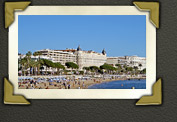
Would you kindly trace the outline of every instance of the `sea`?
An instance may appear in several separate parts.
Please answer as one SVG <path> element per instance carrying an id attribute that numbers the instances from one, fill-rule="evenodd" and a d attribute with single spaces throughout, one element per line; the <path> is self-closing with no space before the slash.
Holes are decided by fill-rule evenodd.
<path id="1" fill-rule="evenodd" d="M 142 79 L 138 80 L 136 79 L 132 79 L 134 80 L 118 80 L 116 81 L 106 82 L 99 84 L 95 84 L 88 87 L 88 89 L 132 89 L 134 86 L 134 89 L 146 89 L 146 79 Z"/>

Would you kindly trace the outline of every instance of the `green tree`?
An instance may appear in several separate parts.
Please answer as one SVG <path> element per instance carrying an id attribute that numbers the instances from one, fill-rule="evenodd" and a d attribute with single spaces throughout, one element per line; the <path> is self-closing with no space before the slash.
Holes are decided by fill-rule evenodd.
<path id="1" fill-rule="evenodd" d="M 47 69 L 51 67 L 52 68 L 56 67 L 55 66 L 55 64 L 51 61 L 47 59 L 42 59 L 43 61 L 43 65 L 47 66 L 46 67 L 46 75 L 47 73 Z"/>
<path id="2" fill-rule="evenodd" d="M 71 71 L 72 73 L 73 69 L 78 69 L 80 67 L 78 65 L 72 62 L 67 62 L 64 64 L 68 67 L 66 68 L 71 68 L 72 69 Z"/>
<path id="3" fill-rule="evenodd" d="M 30 65 L 31 72 L 32 76 L 34 73 L 36 76 L 36 72 L 37 62 L 33 60 L 30 60 L 29 64 L 30 62 L 29 66 Z"/>
<path id="4" fill-rule="evenodd" d="M 83 75 L 84 73 L 84 71 L 79 71 L 79 74 Z"/>
<path id="5" fill-rule="evenodd" d="M 25 72 L 27 68 L 27 58 L 26 57 L 20 60 L 19 61 L 20 66 L 21 64 L 22 70 L 22 75 L 24 75 L 25 77 L 26 72 Z"/>
<path id="6" fill-rule="evenodd" d="M 30 72 L 29 73 L 31 72 L 31 65 L 30 67 L 31 55 L 32 55 L 31 51 L 29 51 L 26 53 L 27 63 L 27 68 L 30 68 Z"/>
<path id="7" fill-rule="evenodd" d="M 117 64 L 114 66 L 116 66 L 121 69 L 122 69 L 122 68 L 121 64 Z"/>
<path id="8" fill-rule="evenodd" d="M 140 70 L 142 66 L 142 65 L 143 64 L 139 64 Z"/>
<path id="9" fill-rule="evenodd" d="M 146 68 L 145 68 L 139 73 L 143 74 L 146 74 Z"/>
<path id="10" fill-rule="evenodd" d="M 57 68 L 57 74 L 59 74 L 59 70 L 61 69 L 65 69 L 65 67 L 60 63 L 54 63 L 54 67 Z"/>
<path id="11" fill-rule="evenodd" d="M 110 74 L 111 71 L 115 71 L 116 69 L 116 68 L 110 65 L 105 63 L 106 64 L 101 65 L 100 68 L 103 69 L 107 70 Z"/>
<path id="12" fill-rule="evenodd" d="M 134 66 L 133 69 L 138 70 L 138 67 L 136 66 Z"/>
<path id="13" fill-rule="evenodd" d="M 129 71 L 133 71 L 133 68 L 131 67 L 126 67 L 126 69 L 124 70 Z"/>
<path id="14" fill-rule="evenodd" d="M 114 66 L 117 66 L 117 73 L 120 73 L 122 69 L 122 68 L 121 64 L 117 64 Z"/>
<path id="15" fill-rule="evenodd" d="M 84 67 L 82 68 L 88 71 L 90 70 L 90 67 Z"/>
<path id="16" fill-rule="evenodd" d="M 37 51 L 38 52 L 34 52 L 33 54 L 34 56 L 38 56 L 37 63 L 37 72 L 38 76 L 40 73 L 40 69 L 41 65 L 45 64 L 44 63 L 43 60 L 40 59 L 40 55 L 42 55 L 42 53 Z"/>
<path id="17" fill-rule="evenodd" d="M 38 58 L 40 59 L 40 54 L 41 55 L 43 54 L 40 52 L 34 52 L 33 55 L 35 56 L 39 56 Z"/>
<path id="18" fill-rule="evenodd" d="M 123 67 L 125 70 L 127 68 L 127 64 L 124 64 Z"/>
<path id="19" fill-rule="evenodd" d="M 40 59 L 36 62 L 37 64 L 37 73 L 39 76 L 40 72 L 40 68 L 44 63 L 44 61 Z"/>
<path id="20" fill-rule="evenodd" d="M 86 73 L 87 75 L 90 70 L 90 67 L 83 67 L 83 70 L 86 70 Z"/>
<path id="21" fill-rule="evenodd" d="M 67 62 L 64 64 L 68 67 L 66 68 L 78 69 L 79 68 L 78 65 L 72 62 Z"/>
<path id="22" fill-rule="evenodd" d="M 133 70 L 133 68 L 131 67 L 126 67 L 125 69 L 125 73 L 129 73 L 132 74 Z"/>
<path id="23" fill-rule="evenodd" d="M 137 74 L 138 72 L 138 68 L 139 67 L 135 66 L 132 68 L 134 69 L 134 73 Z"/>
<path id="24" fill-rule="evenodd" d="M 89 67 L 91 71 L 95 72 L 97 75 L 99 68 L 100 67 L 95 66 L 91 66 Z"/>
<path id="25" fill-rule="evenodd" d="M 26 54 L 27 57 L 31 57 L 32 53 L 31 51 L 28 51 Z"/>

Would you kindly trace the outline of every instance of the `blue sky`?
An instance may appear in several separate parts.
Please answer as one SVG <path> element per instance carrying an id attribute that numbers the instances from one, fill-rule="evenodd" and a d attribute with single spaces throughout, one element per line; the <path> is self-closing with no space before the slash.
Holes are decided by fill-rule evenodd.
<path id="1" fill-rule="evenodd" d="M 101 52 L 105 47 L 108 56 L 122 56 L 129 55 L 127 56 L 136 55 L 144 57 L 146 56 L 146 16 L 142 15 L 19 15 L 18 20 L 19 20 L 18 25 L 19 32 L 18 35 L 19 39 L 18 40 L 18 45 L 19 53 L 25 54 L 28 51 L 34 52 L 34 51 L 42 49 L 61 49 L 72 48 L 76 49 L 79 45 L 84 50 L 92 50 L 97 52 Z"/>

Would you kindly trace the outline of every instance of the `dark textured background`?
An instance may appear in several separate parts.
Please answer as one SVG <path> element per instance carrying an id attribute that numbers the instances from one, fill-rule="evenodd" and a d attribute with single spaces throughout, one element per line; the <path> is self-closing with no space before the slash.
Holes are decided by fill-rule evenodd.
<path id="1" fill-rule="evenodd" d="M 138 122 L 145 121 L 156 121 L 154 122 L 163 121 L 175 121 L 177 118 L 176 113 L 177 115 L 177 82 L 177 60 L 177 13 L 177 0 L 160 0 L 160 29 L 157 29 L 157 79 L 162 77 L 163 81 L 163 104 L 159 106 L 135 106 L 136 100 L 30 100 L 31 105 L 27 106 L 19 105 L 3 105 L 3 78 L 8 76 L 8 30 L 4 28 L 4 2 L 9 0 L 0 0 L 0 99 L 1 97 L 0 106 L 0 121 L 58 121 L 62 122 L 85 121 L 94 121 L 98 122 L 105 121 L 134 121 Z M 30 5 L 133 5 L 131 0 L 31 0 L 32 4 Z M 10 0 L 13 1 L 17 0 Z"/>

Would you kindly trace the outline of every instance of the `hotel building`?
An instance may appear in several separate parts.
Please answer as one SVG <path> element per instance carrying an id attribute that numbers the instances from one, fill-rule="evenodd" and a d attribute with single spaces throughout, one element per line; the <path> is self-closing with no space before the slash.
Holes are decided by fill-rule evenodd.
<path id="1" fill-rule="evenodd" d="M 81 50 L 80 45 L 75 52 L 74 54 L 76 55 L 77 59 L 77 63 L 79 67 L 79 69 L 82 69 L 83 67 L 96 66 L 98 67 L 104 64 L 104 62 L 105 64 L 107 59 L 105 50 L 103 49 L 102 53 L 98 53 L 90 50 L 91 51 L 82 51 L 82 48 Z"/>
<path id="2" fill-rule="evenodd" d="M 107 57 L 107 59 L 106 63 L 111 65 L 114 66 L 117 64 L 121 64 L 122 66 L 125 65 L 130 67 L 134 67 L 134 66 L 138 67 L 139 70 L 141 70 L 145 68 L 146 68 L 146 58 L 145 57 L 131 56 L 124 56 L 122 57 Z"/>
<path id="3" fill-rule="evenodd" d="M 59 62 L 63 65 L 65 65 L 66 62 L 72 62 L 76 63 L 76 55 L 73 54 L 72 50 L 55 50 L 46 49 L 42 50 L 40 50 L 36 51 L 39 52 L 44 56 L 48 57 L 52 59 L 52 62 L 57 63 L 55 62 Z"/>
<path id="4" fill-rule="evenodd" d="M 85 51 L 80 48 L 80 46 L 79 45 L 77 49 L 53 50 L 49 49 L 47 49 L 40 50 L 36 51 L 41 53 L 40 58 L 42 59 L 46 59 L 50 60 L 55 63 L 58 62 L 65 66 L 66 61 L 67 62 L 71 62 L 75 63 L 79 66 L 79 70 L 82 70 L 83 68 L 84 67 L 95 66 L 99 67 L 105 63 L 109 64 L 115 67 L 116 67 L 116 64 L 121 64 L 122 66 L 125 65 L 130 67 L 134 67 L 134 66 L 138 67 L 139 70 L 146 68 L 146 58 L 144 57 L 132 56 L 114 57 L 107 57 L 106 52 L 103 48 L 103 51 L 100 53 L 91 50 L 89 51 Z M 38 56 L 32 56 L 30 57 L 34 60 L 38 60 Z M 24 55 L 19 55 L 19 58 L 23 58 L 26 56 Z"/>
<path id="5" fill-rule="evenodd" d="M 90 50 L 91 51 L 83 51 L 80 47 L 80 45 L 77 49 L 73 49 L 59 50 L 51 50 L 49 49 L 39 50 L 36 52 L 40 52 L 42 56 L 45 56 L 51 58 L 53 62 L 59 62 L 63 65 L 65 65 L 66 62 L 73 62 L 77 64 L 78 65 L 80 70 L 82 70 L 84 66 L 85 67 L 94 66 L 98 66 L 98 67 L 104 64 L 104 62 L 105 64 L 107 59 L 106 55 L 106 51 L 103 49 L 102 53 L 98 53 Z"/>

